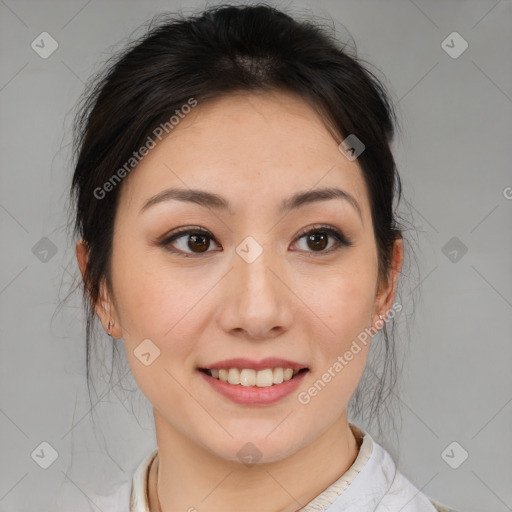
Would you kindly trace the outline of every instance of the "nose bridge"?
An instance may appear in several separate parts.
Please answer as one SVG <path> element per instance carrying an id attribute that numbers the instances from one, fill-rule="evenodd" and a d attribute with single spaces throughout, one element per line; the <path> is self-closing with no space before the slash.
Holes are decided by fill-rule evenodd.
<path id="1" fill-rule="evenodd" d="M 267 238 L 265 247 L 252 236 L 249 236 L 236 247 L 235 270 L 243 290 L 250 294 L 254 294 L 254 299 L 267 295 L 265 300 L 272 300 L 275 293 L 278 293 L 275 282 L 276 278 L 275 273 L 270 270 L 277 265 L 275 253 L 270 247 Z"/>
<path id="2" fill-rule="evenodd" d="M 246 237 L 235 249 L 232 272 L 228 286 L 233 287 L 228 294 L 232 299 L 224 305 L 223 321 L 230 320 L 223 327 L 228 330 L 242 329 L 252 337 L 262 339 L 269 337 L 269 333 L 277 327 L 282 328 L 288 328 L 291 321 L 291 315 L 286 294 L 286 288 L 276 275 L 280 274 L 279 268 L 278 255 L 273 249 L 260 243 L 253 237 Z"/>

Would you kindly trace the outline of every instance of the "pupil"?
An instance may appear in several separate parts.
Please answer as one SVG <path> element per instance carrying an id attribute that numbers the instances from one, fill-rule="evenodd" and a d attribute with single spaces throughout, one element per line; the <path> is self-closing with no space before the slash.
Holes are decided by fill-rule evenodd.
<path id="1" fill-rule="evenodd" d="M 195 234 L 197 235 L 190 235 L 189 247 L 192 251 L 193 250 L 198 248 L 203 250 L 196 251 L 199 252 L 203 252 L 208 249 L 209 243 L 205 243 L 205 241 L 207 237 L 204 235 L 199 235 Z M 201 241 L 202 238 L 203 243 L 206 247 L 202 248 L 197 245 L 194 245 L 196 242 Z"/>
<path id="2" fill-rule="evenodd" d="M 314 233 L 316 234 L 311 234 L 309 237 L 309 241 L 316 245 L 315 246 L 310 248 L 322 249 L 326 248 L 327 243 L 326 242 L 327 236 L 323 233 Z M 319 241 L 317 238 L 318 236 L 320 239 Z"/>

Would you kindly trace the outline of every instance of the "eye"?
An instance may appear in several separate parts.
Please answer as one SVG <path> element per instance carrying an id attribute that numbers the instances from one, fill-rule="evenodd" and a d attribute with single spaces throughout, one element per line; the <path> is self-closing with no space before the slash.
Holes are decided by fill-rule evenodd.
<path id="1" fill-rule="evenodd" d="M 186 257 L 191 257 L 187 255 L 201 254 L 207 252 L 213 252 L 207 250 L 210 246 L 210 241 L 212 240 L 216 243 L 212 234 L 208 231 L 198 227 L 199 228 L 186 228 L 176 231 L 157 244 L 173 252 Z"/>
<path id="2" fill-rule="evenodd" d="M 306 252 L 321 253 L 330 253 L 344 246 L 352 246 L 353 242 L 346 237 L 342 232 L 335 228 L 330 226 L 315 226 L 314 228 L 302 232 L 299 236 L 299 241 L 305 238 Z M 333 239 L 333 244 L 326 250 L 325 250 L 329 243 L 329 238 Z M 314 249 L 311 251 L 306 250 L 308 247 Z"/>
<path id="3" fill-rule="evenodd" d="M 172 233 L 157 244 L 168 250 L 181 256 L 188 257 L 214 251 L 208 251 L 212 240 L 217 246 L 218 244 L 212 234 L 208 231 L 199 227 L 194 228 L 182 228 Z M 298 238 L 299 241 L 305 239 L 306 247 L 305 252 L 322 253 L 330 253 L 344 246 L 350 246 L 354 243 L 346 237 L 342 232 L 335 228 L 330 226 L 314 226 L 314 228 L 303 231 Z M 308 252 L 308 247 L 313 250 Z M 333 242 L 329 247 L 329 241 Z"/>

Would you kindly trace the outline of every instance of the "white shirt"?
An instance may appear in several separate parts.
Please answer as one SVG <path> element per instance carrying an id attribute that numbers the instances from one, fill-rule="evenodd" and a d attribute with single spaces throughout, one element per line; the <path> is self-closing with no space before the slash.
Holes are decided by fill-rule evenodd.
<path id="1" fill-rule="evenodd" d="M 336 481 L 306 505 L 299 512 L 372 512 L 456 512 L 421 493 L 407 478 L 398 471 L 390 454 L 368 434 L 350 422 L 349 424 L 354 434 L 361 443 L 358 455 L 349 469 Z M 150 466 L 158 451 L 157 449 L 144 458 L 133 475 L 130 494 L 130 512 L 149 512 L 147 484 Z"/>

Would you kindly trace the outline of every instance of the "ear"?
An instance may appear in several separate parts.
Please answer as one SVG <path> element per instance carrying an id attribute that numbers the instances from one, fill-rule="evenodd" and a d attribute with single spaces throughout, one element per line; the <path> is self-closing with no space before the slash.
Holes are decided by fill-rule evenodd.
<path id="1" fill-rule="evenodd" d="M 98 302 L 96 305 L 95 310 L 106 332 L 107 330 L 109 321 L 114 322 L 114 326 L 111 329 L 111 336 L 117 338 L 122 338 L 122 333 L 116 312 L 112 302 L 109 296 L 105 280 L 100 283 L 100 288 Z M 89 258 L 89 254 L 85 243 L 81 238 L 77 243 L 75 248 L 78 264 L 85 284 L 85 274 Z"/>
<path id="2" fill-rule="evenodd" d="M 75 250 L 79 267 L 82 275 L 82 278 L 85 279 L 85 273 L 88 261 L 88 254 L 86 246 L 84 241 L 81 238 L 76 244 Z"/>
<path id="3" fill-rule="evenodd" d="M 379 318 L 379 314 L 382 314 L 385 321 L 387 312 L 391 309 L 393 304 L 399 277 L 403 263 L 403 239 L 400 237 L 394 241 L 391 267 L 388 276 L 387 282 L 382 289 L 377 292 L 375 304 L 374 319 L 374 324 Z"/>

